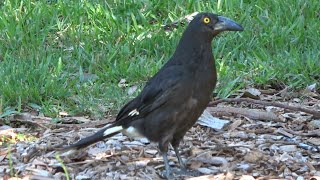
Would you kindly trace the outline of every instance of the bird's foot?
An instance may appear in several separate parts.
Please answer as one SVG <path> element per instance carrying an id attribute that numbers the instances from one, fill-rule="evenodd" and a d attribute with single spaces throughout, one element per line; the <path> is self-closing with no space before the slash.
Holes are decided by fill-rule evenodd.
<path id="1" fill-rule="evenodd" d="M 172 173 L 170 172 L 172 171 L 168 171 L 164 170 L 159 174 L 161 178 L 170 179 L 174 179 L 174 177 Z"/>

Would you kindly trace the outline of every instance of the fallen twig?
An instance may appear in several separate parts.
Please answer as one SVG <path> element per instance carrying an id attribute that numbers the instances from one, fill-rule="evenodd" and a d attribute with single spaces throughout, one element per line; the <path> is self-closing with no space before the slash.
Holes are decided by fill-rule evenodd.
<path id="1" fill-rule="evenodd" d="M 41 123 L 34 121 L 30 120 L 20 119 L 17 118 L 9 121 L 17 121 L 30 124 L 36 125 L 46 130 L 49 128 L 45 126 Z"/>
<path id="2" fill-rule="evenodd" d="M 223 113 L 232 114 L 239 114 L 247 117 L 251 119 L 258 120 L 265 120 L 269 121 L 282 122 L 282 120 L 273 113 L 271 112 L 267 112 L 256 109 L 248 109 L 232 107 L 208 107 L 207 109 L 210 113 L 217 114 Z"/>
<path id="3" fill-rule="evenodd" d="M 62 127 L 77 128 L 86 128 L 102 126 L 107 124 L 113 121 L 112 117 L 107 119 L 102 120 L 87 122 L 89 123 L 75 124 L 61 124 L 47 123 L 50 124 L 52 126 L 58 127 Z"/>
<path id="4" fill-rule="evenodd" d="M 211 102 L 208 106 L 211 107 L 220 103 L 225 102 L 229 102 L 227 103 L 234 102 L 246 102 L 255 104 L 259 104 L 265 106 L 273 106 L 282 108 L 287 109 L 289 109 L 295 111 L 299 111 L 307 113 L 312 115 L 317 118 L 320 118 L 320 111 L 313 110 L 300 107 L 292 106 L 291 106 L 284 104 L 276 102 L 270 102 L 259 100 L 255 100 L 247 98 L 229 98 L 227 99 L 222 99 Z"/>
<path id="5" fill-rule="evenodd" d="M 297 131 L 294 131 L 290 129 L 282 129 L 285 130 L 287 132 L 297 136 L 301 136 L 312 137 L 316 136 L 320 137 L 320 131 L 318 130 L 308 131 L 310 132 L 305 133 Z"/>
<path id="6" fill-rule="evenodd" d="M 14 118 L 9 121 L 17 121 L 25 123 L 34 124 L 44 129 L 48 129 L 49 128 L 45 126 L 49 126 L 57 128 L 63 127 L 70 128 L 84 128 L 95 127 L 105 125 L 113 121 L 115 119 L 113 118 L 109 118 L 102 120 L 96 121 L 92 121 L 87 123 L 77 124 L 65 124 L 53 123 L 49 121 L 48 122 L 48 118 L 42 119 L 42 117 L 32 116 L 31 115 L 30 119 Z"/>
<path id="7" fill-rule="evenodd" d="M 45 152 L 54 150 L 62 146 L 63 144 L 64 143 L 60 143 L 55 145 L 51 146 L 53 145 L 48 145 L 44 147 L 42 146 L 35 145 L 34 147 L 31 147 L 30 151 L 24 156 L 23 157 L 23 162 L 28 162 L 39 153 L 41 152 Z"/>

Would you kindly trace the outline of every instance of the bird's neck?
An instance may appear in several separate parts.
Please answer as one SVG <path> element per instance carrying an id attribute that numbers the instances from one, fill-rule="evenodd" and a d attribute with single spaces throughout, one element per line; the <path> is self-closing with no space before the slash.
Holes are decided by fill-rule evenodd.
<path id="1" fill-rule="evenodd" d="M 182 51 L 188 50 L 195 49 L 196 49 L 200 47 L 206 47 L 211 48 L 211 45 L 212 37 L 208 37 L 204 35 L 198 35 L 198 33 L 192 31 L 187 29 L 183 34 L 177 47 L 177 51 L 183 50 Z"/>
<path id="2" fill-rule="evenodd" d="M 194 28 L 192 28 L 188 27 L 183 34 L 177 47 L 176 50 L 175 54 L 187 54 L 192 55 L 192 53 L 204 51 L 204 50 L 208 52 L 209 50 L 210 52 L 212 51 L 211 42 L 213 38 L 213 37 L 208 34 L 198 34 L 202 32 L 199 32 L 194 30 Z"/>
<path id="3" fill-rule="evenodd" d="M 211 46 L 212 37 L 196 36 L 197 35 L 192 36 L 192 35 L 194 33 L 190 32 L 186 31 L 183 35 L 170 62 L 168 62 L 168 65 L 177 65 L 177 64 L 186 66 L 191 74 L 194 74 L 195 77 L 199 75 L 204 79 L 212 85 L 215 86 L 217 78 L 217 73 L 215 63 L 214 56 L 212 52 L 212 44 Z M 193 33 L 190 34 L 187 33 Z"/>
<path id="4" fill-rule="evenodd" d="M 179 43 L 173 56 L 175 58 L 172 58 L 178 62 L 175 63 L 183 64 L 196 63 L 198 67 L 202 64 L 208 66 L 214 67 L 215 66 L 212 52 L 211 39 L 205 39 L 204 37 L 200 37 L 195 35 L 193 36 L 187 32 L 185 33 L 184 33 Z"/>

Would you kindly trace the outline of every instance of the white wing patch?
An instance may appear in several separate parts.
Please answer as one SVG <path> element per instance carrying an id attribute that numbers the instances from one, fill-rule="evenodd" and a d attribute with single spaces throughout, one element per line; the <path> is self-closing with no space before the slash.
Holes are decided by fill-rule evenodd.
<path id="1" fill-rule="evenodd" d="M 129 137 L 134 138 L 144 138 L 144 136 L 139 133 L 138 130 L 131 126 L 129 127 L 128 128 L 123 130 L 122 132 Z"/>
<path id="2" fill-rule="evenodd" d="M 124 129 L 123 128 L 122 126 L 116 126 L 105 130 L 103 134 L 103 136 L 107 136 L 113 133 L 118 132 Z"/>
<path id="3" fill-rule="evenodd" d="M 129 112 L 128 116 L 130 116 L 139 115 L 139 111 L 138 113 L 137 109 L 132 110 L 131 112 Z"/>

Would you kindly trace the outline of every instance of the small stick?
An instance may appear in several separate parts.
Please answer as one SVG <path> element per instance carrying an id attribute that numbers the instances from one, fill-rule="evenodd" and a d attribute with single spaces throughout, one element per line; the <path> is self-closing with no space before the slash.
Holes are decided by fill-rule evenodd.
<path id="1" fill-rule="evenodd" d="M 310 114 L 311 114 L 317 118 L 319 118 L 320 116 L 320 111 L 313 110 L 300 107 L 292 106 L 291 106 L 284 104 L 276 102 L 269 102 L 260 100 L 256 100 L 247 98 L 230 98 L 226 99 L 222 99 L 211 102 L 210 102 L 208 106 L 210 107 L 218 104 L 224 102 L 229 102 L 227 103 L 234 102 L 246 102 L 255 104 L 259 104 L 265 106 L 273 106 L 278 107 L 295 111 L 299 111 L 304 112 Z"/>

